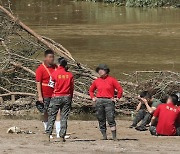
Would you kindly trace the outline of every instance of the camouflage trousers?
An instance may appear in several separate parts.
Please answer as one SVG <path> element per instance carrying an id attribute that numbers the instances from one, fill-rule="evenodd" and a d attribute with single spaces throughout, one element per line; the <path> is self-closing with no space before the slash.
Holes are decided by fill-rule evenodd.
<path id="1" fill-rule="evenodd" d="M 162 135 L 157 134 L 156 127 L 157 126 L 150 126 L 149 130 L 151 134 L 151 135 L 160 136 L 164 136 Z M 174 136 L 180 136 L 180 127 L 177 127 L 176 130 L 176 135 Z"/>
<path id="2" fill-rule="evenodd" d="M 152 116 L 152 114 L 151 114 L 144 109 L 140 109 L 136 115 L 136 116 L 133 121 L 133 125 L 135 126 L 141 121 L 142 121 L 140 125 L 141 127 L 145 127 L 146 125 L 150 123 Z"/>
<path id="3" fill-rule="evenodd" d="M 116 126 L 115 117 L 115 103 L 110 99 L 103 98 L 99 98 L 98 100 L 97 98 L 96 105 L 96 116 L 98 120 L 99 124 L 99 127 L 101 131 L 106 131 L 107 127 L 106 129 L 106 118 L 107 120 L 107 121 L 110 127 L 112 127 Z"/>
<path id="4" fill-rule="evenodd" d="M 51 99 L 50 97 L 46 97 L 48 98 L 43 98 L 44 104 L 44 113 L 47 112 L 48 112 L 48 110 Z"/>
<path id="5" fill-rule="evenodd" d="M 54 122 L 55 124 L 56 116 L 57 115 L 59 108 L 61 112 L 61 124 L 60 137 L 64 137 L 66 135 L 67 127 L 67 121 L 71 107 L 72 98 L 69 96 L 63 96 L 59 97 L 55 97 L 51 98 L 51 100 L 48 110 L 48 123 L 46 131 L 47 134 L 51 135 L 53 130 Z"/>

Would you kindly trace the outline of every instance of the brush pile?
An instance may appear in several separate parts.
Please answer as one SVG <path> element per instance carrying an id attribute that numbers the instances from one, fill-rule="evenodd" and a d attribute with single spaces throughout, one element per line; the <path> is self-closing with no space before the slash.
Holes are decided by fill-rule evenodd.
<path id="1" fill-rule="evenodd" d="M 69 70 L 74 73 L 75 81 L 75 88 L 73 108 L 91 108 L 92 104 L 88 94 L 88 90 L 90 85 L 93 80 L 97 78 L 97 74 L 91 69 L 85 65 L 78 62 L 74 59 L 69 51 L 60 44 L 48 38 L 39 35 L 23 23 L 17 18 L 13 14 L 9 7 L 4 7 L 0 6 L 0 103 L 2 108 L 8 108 L 6 104 L 6 100 L 11 100 L 14 104 L 18 99 L 30 97 L 36 99 L 35 71 L 37 67 L 41 63 L 40 57 L 46 49 L 52 49 L 55 53 L 57 58 L 61 56 L 65 57 L 68 61 L 70 69 Z M 176 91 L 180 91 L 180 74 L 172 72 L 161 72 L 150 71 L 146 72 L 137 72 L 131 75 L 125 74 L 126 80 L 121 82 L 124 89 L 124 96 L 121 101 L 117 105 L 117 111 L 125 113 L 128 111 L 133 110 L 138 102 L 136 98 L 139 91 L 144 90 L 151 90 L 157 98 L 161 98 L 165 95 L 172 92 Z M 12 104 L 10 102 L 12 109 Z"/>

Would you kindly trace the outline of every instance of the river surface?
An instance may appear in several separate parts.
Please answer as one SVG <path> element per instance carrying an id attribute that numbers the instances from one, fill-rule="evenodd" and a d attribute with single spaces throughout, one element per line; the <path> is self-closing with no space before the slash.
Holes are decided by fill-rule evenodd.
<path id="1" fill-rule="evenodd" d="M 138 70 L 165 70 L 180 71 L 180 9 L 166 8 L 151 9 L 133 8 L 118 7 L 101 3 L 85 2 L 76 2 L 68 0 L 17 0 L 12 2 L 12 9 L 20 19 L 38 33 L 51 38 L 60 43 L 70 51 L 75 59 L 93 68 L 95 68 L 98 63 L 106 63 L 110 66 L 112 74 L 118 78 L 122 72 L 130 72 Z"/>

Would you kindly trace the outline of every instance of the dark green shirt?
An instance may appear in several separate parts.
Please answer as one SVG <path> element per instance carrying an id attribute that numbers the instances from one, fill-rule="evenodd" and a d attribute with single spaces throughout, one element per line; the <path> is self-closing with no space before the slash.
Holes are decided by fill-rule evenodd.
<path id="1" fill-rule="evenodd" d="M 162 102 L 160 100 L 153 98 L 152 104 L 151 107 L 153 107 L 157 108 L 159 104 L 160 105 Z"/>

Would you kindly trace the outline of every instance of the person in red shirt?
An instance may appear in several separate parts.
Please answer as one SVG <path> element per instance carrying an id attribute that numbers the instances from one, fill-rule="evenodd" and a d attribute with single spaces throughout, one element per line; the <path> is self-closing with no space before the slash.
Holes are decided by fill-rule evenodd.
<path id="1" fill-rule="evenodd" d="M 177 127 L 178 117 L 180 116 L 180 112 L 177 105 L 178 103 L 178 96 L 174 94 L 171 94 L 168 99 L 167 104 L 163 104 L 159 105 L 157 109 L 155 111 L 151 121 L 150 132 L 152 135 L 173 136 L 180 136 L 180 127 Z M 157 126 L 155 126 L 156 124 L 157 121 Z"/>
<path id="2" fill-rule="evenodd" d="M 54 52 L 51 50 L 46 50 L 44 54 L 45 58 L 44 57 L 44 62 L 40 65 L 39 66 L 36 70 L 36 79 L 38 95 L 38 100 L 39 102 L 44 104 L 44 120 L 43 118 L 44 129 L 46 130 L 47 127 L 48 115 L 47 111 L 49 106 L 52 95 L 54 90 L 53 85 L 50 85 L 51 81 L 50 83 L 52 73 L 54 72 L 57 66 L 54 63 Z M 60 124 L 60 110 L 56 118 L 56 130 L 57 138 L 59 138 Z"/>
<path id="3" fill-rule="evenodd" d="M 52 133 L 53 128 L 55 120 L 57 114 L 59 109 L 61 110 L 61 123 L 60 136 L 60 140 L 61 142 L 65 142 L 65 137 L 67 129 L 67 121 L 71 106 L 71 104 L 73 96 L 74 85 L 74 81 L 72 73 L 68 72 L 66 68 L 67 68 L 67 61 L 62 57 L 58 59 L 59 66 L 58 66 L 57 70 L 52 73 L 52 83 L 53 81 L 55 85 L 52 97 L 53 96 L 50 102 L 49 108 L 48 111 L 48 125 L 46 131 L 46 132 L 48 135 L 48 139 L 50 142 L 50 136 Z"/>
<path id="4" fill-rule="evenodd" d="M 122 87 L 121 86 L 116 79 L 110 76 L 109 75 L 110 70 L 107 65 L 103 64 L 100 64 L 96 69 L 96 71 L 99 75 L 100 77 L 95 80 L 92 84 L 89 90 L 90 98 L 91 96 L 92 100 L 96 103 L 96 115 L 99 122 L 99 124 L 100 130 L 103 136 L 104 141 L 105 140 L 107 139 L 106 128 L 106 117 L 112 132 L 112 136 L 115 141 L 116 139 L 116 131 L 115 112 L 115 102 L 116 102 L 122 97 L 123 91 Z M 115 99 L 115 90 L 117 90 L 117 96 Z M 97 95 L 94 95 L 95 91 L 97 91 L 96 94 Z"/>

